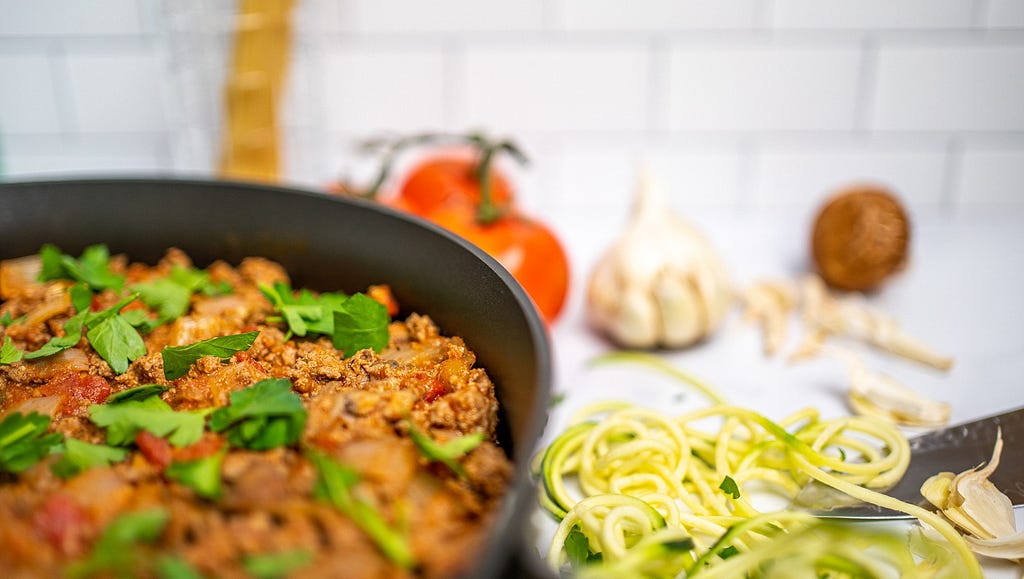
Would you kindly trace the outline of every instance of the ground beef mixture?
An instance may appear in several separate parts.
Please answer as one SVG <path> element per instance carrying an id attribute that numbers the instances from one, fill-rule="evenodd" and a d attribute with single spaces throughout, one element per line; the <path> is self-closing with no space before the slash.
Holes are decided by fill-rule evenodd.
<path id="1" fill-rule="evenodd" d="M 287 378 L 308 412 L 300 442 L 262 452 L 229 446 L 224 436 L 207 429 L 197 444 L 179 448 L 143 429 L 122 462 L 87 469 L 66 479 L 56 476 L 51 467 L 60 455 L 50 455 L 21 473 L 0 472 L 0 568 L 4 577 L 51 577 L 72 574 L 110 574 L 111 569 L 85 567 L 105 530 L 122 515 L 160 506 L 170 515 L 155 540 L 131 545 L 145 563 L 131 572 L 143 576 L 161 577 L 160 561 L 172 560 L 205 577 L 246 577 L 255 569 L 248 564 L 262 556 L 300 553 L 302 562 L 285 568 L 292 577 L 450 577 L 474 562 L 513 472 L 511 462 L 494 440 L 498 411 L 493 385 L 461 338 L 444 336 L 428 316 L 414 314 L 389 324 L 390 342 L 380 355 L 367 348 L 345 358 L 326 337 L 293 338 L 257 285 L 290 280 L 282 266 L 262 258 L 249 258 L 236 265 L 217 262 L 205 269 L 214 283 L 226 282 L 232 290 L 222 295 L 193 294 L 187 314 L 142 334 L 148 353 L 134 360 L 125 372 L 117 375 L 83 335 L 77 346 L 50 356 L 0 365 L 0 417 L 33 412 L 51 416 L 50 431 L 95 444 L 105 443 L 105 432 L 90 420 L 89 408 L 118 392 L 148 383 L 169 386 L 160 396 L 176 411 L 227 406 L 231 393 L 268 378 Z M 0 341 L 29 353 L 64 333 L 64 323 L 76 313 L 68 294 L 73 281 L 38 282 L 39 258 L 4 261 L 0 273 Z M 308 457 L 311 448 L 359 472 L 352 491 L 406 541 L 416 563 L 405 569 L 386 556 L 375 539 L 332 504 L 313 496 L 318 472 Z M 201 357 L 183 377 L 168 382 L 163 376 L 162 348 L 259 330 L 253 346 L 226 359 Z M 208 500 L 166 475 L 168 465 L 227 451 L 221 467 L 222 494 Z M 125 287 L 169 276 L 173 266 L 192 268 L 188 255 L 171 249 L 157 265 L 130 263 L 123 255 L 111 258 L 110 269 L 126 278 Z M 485 441 L 457 459 L 461 469 L 427 458 L 410 437 L 410 427 L 440 443 L 474 433 L 484 433 Z M 108 289 L 95 293 L 91 309 L 99 311 L 118 302 L 127 292 Z M 386 286 L 368 289 L 370 297 L 394 307 Z M 123 311 L 141 308 L 153 313 L 136 300 Z"/>

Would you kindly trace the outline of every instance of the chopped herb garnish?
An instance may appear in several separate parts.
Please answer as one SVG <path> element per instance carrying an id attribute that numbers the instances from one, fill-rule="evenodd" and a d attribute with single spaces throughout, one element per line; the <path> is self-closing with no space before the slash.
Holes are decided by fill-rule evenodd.
<path id="1" fill-rule="evenodd" d="M 12 317 L 10 311 L 5 311 L 0 317 L 0 325 L 7 327 L 18 324 L 22 322 L 27 318 L 27 314 L 23 315 L 16 319 Z"/>
<path id="2" fill-rule="evenodd" d="M 168 323 L 188 313 L 193 293 L 199 292 L 209 295 L 229 294 L 232 289 L 230 285 L 223 282 L 218 284 L 212 282 L 208 273 L 201 270 L 174 265 L 168 276 L 131 286 L 131 290 L 138 293 L 142 302 L 158 312 L 159 323 Z"/>
<path id="3" fill-rule="evenodd" d="M 736 482 L 730 476 L 726 475 L 718 488 L 727 494 L 731 495 L 733 499 L 737 499 L 741 496 L 739 488 Z"/>
<path id="4" fill-rule="evenodd" d="M 396 564 L 405 569 L 414 568 L 415 562 L 410 545 L 405 537 L 389 525 L 382 515 L 371 505 L 353 494 L 352 487 L 359 481 L 359 473 L 353 469 L 319 453 L 308 453 L 308 457 L 317 469 L 317 479 L 313 491 L 315 498 L 329 502 L 349 518 L 367 534 L 384 554 Z"/>
<path id="5" fill-rule="evenodd" d="M 145 560 L 143 553 L 135 547 L 140 543 L 153 543 L 160 537 L 170 517 L 168 513 L 163 507 L 121 515 L 106 527 L 87 559 L 69 566 L 65 575 L 71 579 L 100 576 L 130 577 L 135 575 Z"/>
<path id="6" fill-rule="evenodd" d="M 58 353 L 62 351 L 76 346 L 81 339 L 83 326 L 85 318 L 88 312 L 84 311 L 68 319 L 63 326 L 65 332 L 64 336 L 51 338 L 48 342 L 38 349 L 34 351 L 25 353 L 25 359 L 30 360 L 50 356 Z"/>
<path id="7" fill-rule="evenodd" d="M 127 369 L 130 363 L 147 353 L 146 345 L 139 333 L 119 312 L 138 297 L 133 295 L 119 302 L 110 308 L 101 312 L 87 315 L 85 322 L 87 330 L 86 335 L 93 349 L 109 364 L 116 374 L 123 374 Z"/>
<path id="8" fill-rule="evenodd" d="M 188 446 L 197 442 L 201 439 L 208 410 L 188 411 L 175 411 L 159 396 L 157 391 L 150 386 L 143 386 L 146 396 L 134 393 L 134 389 L 115 394 L 105 404 L 89 406 L 89 415 L 93 423 L 106 429 L 106 442 L 114 446 L 126 446 L 133 443 L 139 431 L 145 430 L 159 437 L 166 437 L 171 444 L 178 447 Z"/>
<path id="9" fill-rule="evenodd" d="M 589 540 L 586 536 L 580 529 L 577 524 L 570 531 L 567 536 L 564 544 L 568 560 L 573 569 L 578 570 L 588 564 L 601 561 L 602 557 L 600 553 L 591 553 Z"/>
<path id="10" fill-rule="evenodd" d="M 83 471 L 96 466 L 105 466 L 125 460 L 128 450 L 104 445 L 93 444 L 69 437 L 64 443 L 64 451 L 60 459 L 51 466 L 51 470 L 60 478 L 69 478 Z"/>
<path id="11" fill-rule="evenodd" d="M 121 316 L 133 327 L 141 334 L 147 334 L 162 324 L 161 320 L 151 317 L 145 310 L 139 309 L 134 309 L 122 313 Z"/>
<path id="12" fill-rule="evenodd" d="M 117 404 L 134 400 L 139 401 L 161 394 L 171 387 L 157 384 L 148 384 L 131 388 L 109 395 L 104 403 L 108 405 Z"/>
<path id="13" fill-rule="evenodd" d="M 485 434 L 478 432 L 454 438 L 442 444 L 437 442 L 417 429 L 409 422 L 409 433 L 412 440 L 423 456 L 432 461 L 442 462 L 461 477 L 466 475 L 465 469 L 458 459 L 477 447 L 485 440 Z"/>
<path id="14" fill-rule="evenodd" d="M 195 460 L 187 461 L 173 462 L 166 467 L 165 474 L 169 479 L 174 480 L 191 488 L 201 497 L 209 499 L 219 498 L 222 493 L 221 468 L 227 451 L 223 450 L 212 455 Z"/>
<path id="15" fill-rule="evenodd" d="M 3 344 L 0 348 L 0 364 L 8 365 L 23 359 L 24 351 L 16 347 L 9 336 L 5 336 Z"/>
<path id="16" fill-rule="evenodd" d="M 264 450 L 292 444 L 299 440 L 306 422 L 307 414 L 300 397 L 293 391 L 291 382 L 286 379 L 266 379 L 230 394 L 230 404 L 214 411 L 211 416 L 210 427 L 215 432 L 227 432 L 227 439 L 233 446 L 255 450 Z"/>
<path id="17" fill-rule="evenodd" d="M 243 567 L 249 574 L 259 579 L 273 579 L 287 576 L 292 572 L 308 565 L 313 561 L 313 556 L 310 552 L 303 550 L 297 550 L 271 554 L 246 556 L 243 560 Z"/>
<path id="18" fill-rule="evenodd" d="M 156 575 L 159 579 L 203 579 L 203 576 L 190 564 L 185 560 L 178 556 L 163 556 L 157 559 L 155 567 Z"/>
<path id="19" fill-rule="evenodd" d="M 87 284 L 91 288 L 97 291 L 105 289 L 120 290 L 124 284 L 124 277 L 111 271 L 109 251 L 105 245 L 95 245 L 87 247 L 79 259 L 62 253 L 60 249 L 53 245 L 48 244 L 41 247 L 40 254 L 42 266 L 40 281 L 48 281 L 58 279 L 69 279 Z"/>
<path id="20" fill-rule="evenodd" d="M 174 380 L 185 375 L 194 362 L 205 356 L 213 356 L 223 359 L 229 358 L 238 352 L 247 350 L 251 347 L 259 333 L 258 331 L 212 338 L 184 346 L 167 346 L 161 352 L 164 369 L 164 375 L 167 380 Z"/>
<path id="21" fill-rule="evenodd" d="M 567 396 L 565 392 L 560 392 L 551 396 L 549 400 L 547 405 L 549 409 L 553 409 L 565 402 Z"/>
<path id="22" fill-rule="evenodd" d="M 77 312 L 82 313 L 90 310 L 94 296 L 94 294 L 87 284 L 81 283 L 77 283 L 67 290 L 72 304 Z"/>
<path id="23" fill-rule="evenodd" d="M 739 549 L 734 545 L 729 545 L 721 550 L 718 554 L 721 559 L 727 559 L 736 555 L 739 554 Z"/>
<path id="24" fill-rule="evenodd" d="M 50 423 L 50 417 L 34 412 L 25 415 L 19 411 L 10 414 L 0 422 L 0 472 L 20 473 L 27 469 L 57 448 L 63 437 L 58 433 L 46 433 Z"/>
<path id="25" fill-rule="evenodd" d="M 333 313 L 334 321 L 333 344 L 336 349 L 343 351 L 346 356 L 350 356 L 362 349 L 371 349 L 379 353 L 387 346 L 389 339 L 388 325 L 390 320 L 386 307 L 364 294 L 356 293 L 341 304 Z"/>
<path id="26" fill-rule="evenodd" d="M 390 320 L 385 306 L 361 293 L 348 296 L 338 293 L 325 293 L 316 295 L 305 289 L 296 294 L 286 283 L 278 282 L 271 287 L 261 283 L 260 290 L 273 304 L 276 310 L 287 325 L 289 334 L 305 336 L 309 333 L 331 336 L 334 347 L 349 356 L 362 349 L 369 348 L 379 352 L 388 344 L 388 324 Z"/>

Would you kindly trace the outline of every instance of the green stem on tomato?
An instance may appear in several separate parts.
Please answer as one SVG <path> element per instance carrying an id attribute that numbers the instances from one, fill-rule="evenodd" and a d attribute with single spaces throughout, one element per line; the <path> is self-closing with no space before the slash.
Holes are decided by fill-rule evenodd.
<path id="1" fill-rule="evenodd" d="M 512 155 L 521 165 L 528 162 L 527 157 L 511 142 L 507 140 L 492 142 L 480 134 L 470 134 L 468 139 L 481 150 L 480 160 L 476 168 L 476 177 L 479 184 L 481 195 L 476 217 L 479 224 L 484 225 L 492 224 L 503 216 L 507 212 L 507 208 L 499 207 L 494 201 L 492 195 L 490 171 L 490 167 L 496 154 L 503 151 Z"/>

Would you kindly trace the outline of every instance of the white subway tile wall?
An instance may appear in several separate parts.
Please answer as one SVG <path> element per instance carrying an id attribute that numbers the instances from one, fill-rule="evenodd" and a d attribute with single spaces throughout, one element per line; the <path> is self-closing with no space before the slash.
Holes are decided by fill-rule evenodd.
<path id="1" fill-rule="evenodd" d="M 639 167 L 645 166 L 663 182 L 677 207 L 739 211 L 781 208 L 807 209 L 844 184 L 869 181 L 889 185 L 916 208 L 948 212 L 1024 205 L 1024 0 L 480 0 L 297 0 L 292 72 L 282 107 L 286 181 L 316 188 L 342 175 L 366 178 L 373 162 L 356 154 L 359 140 L 391 132 L 482 129 L 519 140 L 533 161 L 526 167 L 509 166 L 527 208 L 539 212 L 624 211 Z M 218 165 L 223 97 L 236 4 L 233 0 L 108 0 L 102 3 L 0 0 L 0 172 L 8 179 L 88 173 L 214 174 Z"/>

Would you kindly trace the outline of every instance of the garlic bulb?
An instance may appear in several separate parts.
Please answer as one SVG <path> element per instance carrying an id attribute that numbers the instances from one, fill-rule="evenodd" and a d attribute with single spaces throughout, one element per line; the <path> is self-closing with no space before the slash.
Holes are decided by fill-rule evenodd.
<path id="1" fill-rule="evenodd" d="M 670 210 L 662 189 L 646 175 L 641 175 L 630 221 L 621 236 L 600 259 L 590 277 L 587 295 L 587 312 L 591 324 L 621 346 L 633 348 L 677 348 L 691 345 L 715 330 L 723 319 L 731 303 L 732 293 L 723 261 L 710 244 L 695 230 Z"/>

